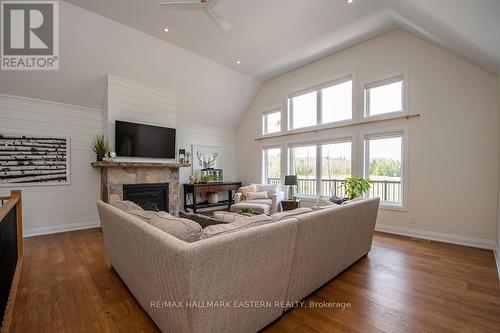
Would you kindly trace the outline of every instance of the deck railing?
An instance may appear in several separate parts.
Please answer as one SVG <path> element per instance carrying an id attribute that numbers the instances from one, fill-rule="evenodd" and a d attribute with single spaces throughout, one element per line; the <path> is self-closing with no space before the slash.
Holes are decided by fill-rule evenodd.
<path id="1" fill-rule="evenodd" d="M 401 202 L 402 198 L 401 189 L 401 181 L 379 180 L 371 180 L 371 187 L 369 193 L 371 197 L 380 197 L 382 201 L 389 202 Z M 334 194 L 339 197 L 345 197 L 345 191 L 341 184 L 345 183 L 345 179 L 322 179 L 320 192 L 323 197 L 331 196 Z M 298 194 L 309 195 L 313 196 L 317 195 L 316 183 L 316 179 L 309 179 L 299 178 L 297 192 Z M 280 179 L 278 178 L 271 177 L 266 180 L 270 184 L 280 184 Z"/>
<path id="2" fill-rule="evenodd" d="M 22 204 L 21 191 L 11 191 L 11 196 L 0 196 L 0 332 L 7 332 L 9 331 L 15 299 L 22 263 L 23 254 L 22 237 Z"/>

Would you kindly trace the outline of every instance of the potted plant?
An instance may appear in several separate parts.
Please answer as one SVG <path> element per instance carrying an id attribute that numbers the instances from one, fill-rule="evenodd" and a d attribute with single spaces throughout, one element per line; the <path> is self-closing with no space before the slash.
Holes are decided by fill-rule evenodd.
<path id="1" fill-rule="evenodd" d="M 346 179 L 345 183 L 343 183 L 340 187 L 344 189 L 346 195 L 349 200 L 352 200 L 356 198 L 361 197 L 368 192 L 371 187 L 370 181 L 361 177 L 351 177 Z"/>
<path id="2" fill-rule="evenodd" d="M 105 135 L 101 134 L 99 134 L 94 137 L 91 148 L 92 148 L 92 150 L 96 155 L 96 160 L 98 161 L 102 161 L 105 156 L 109 153 L 111 149 L 108 141 Z"/>
<path id="3" fill-rule="evenodd" d="M 250 218 L 253 214 L 253 209 L 251 208 L 242 208 L 241 211 L 241 215 L 250 216 Z"/>

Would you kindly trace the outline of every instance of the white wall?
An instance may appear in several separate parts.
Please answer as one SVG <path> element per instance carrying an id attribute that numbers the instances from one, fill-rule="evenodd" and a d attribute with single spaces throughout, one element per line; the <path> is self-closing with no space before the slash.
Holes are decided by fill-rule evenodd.
<path id="1" fill-rule="evenodd" d="M 9 194 L 11 189 L 21 189 L 23 196 L 23 229 L 26 236 L 99 226 L 95 200 L 99 197 L 100 171 L 89 166 L 89 162 L 94 158 L 89 148 L 92 137 L 100 130 L 102 119 L 100 110 L 12 96 L 0 95 L 0 133 L 15 135 L 33 135 L 70 137 L 71 143 L 71 185 L 46 185 L 0 188 L 0 195 Z"/>
<path id="2" fill-rule="evenodd" d="M 500 161 L 499 161 L 498 178 L 499 182 L 498 187 L 498 198 L 499 202 L 498 202 L 497 231 L 497 247 L 499 252 L 500 250 Z M 500 74 L 498 74 L 498 109 L 499 119 L 500 117 Z M 500 251 L 498 254 L 499 258 L 497 258 L 498 262 L 498 270 L 500 275 Z M 498 147 L 499 149 L 498 153 L 498 157 L 500 160 L 500 134 L 499 135 Z M 500 120 L 498 123 L 498 132 L 500 133 Z"/>
<path id="3" fill-rule="evenodd" d="M 176 96 L 172 92 L 137 82 L 113 76 L 108 76 L 104 111 L 103 109 L 104 124 L 103 133 L 108 135 L 112 151 L 115 151 L 115 121 L 118 120 L 172 128 L 177 128 Z M 129 158 L 121 157 L 116 160 L 150 161 L 151 159 L 141 158 Z M 162 161 L 162 159 L 153 159 L 157 161 Z"/>
<path id="4" fill-rule="evenodd" d="M 261 177 L 260 159 L 262 146 L 277 143 L 286 149 L 287 143 L 353 135 L 359 143 L 367 126 L 334 130 L 320 134 L 301 135 L 259 142 L 253 140 L 260 135 L 262 112 L 281 105 L 285 111 L 287 94 L 349 74 L 354 75 L 354 110 L 357 120 L 361 118 L 363 107 L 363 83 L 405 72 L 408 78 L 408 97 L 409 113 L 420 113 L 421 117 L 413 120 L 393 121 L 368 128 L 381 130 L 385 127 L 408 127 L 409 181 L 407 211 L 380 210 L 377 224 L 378 228 L 402 233 L 408 231 L 428 238 L 432 237 L 492 248 L 495 237 L 497 213 L 498 137 L 497 77 L 462 59 L 438 47 L 408 33 L 397 30 L 327 57 L 265 82 L 242 121 L 238 131 L 238 175 L 245 181 L 259 181 Z M 363 167 L 359 163 L 354 166 L 354 172 L 361 176 Z M 363 151 L 359 149 L 354 151 L 358 161 L 362 159 Z M 415 225 L 409 222 L 416 218 Z"/>
<path id="5" fill-rule="evenodd" d="M 259 87 L 260 82 L 251 77 L 180 48 L 174 45 L 70 4 L 60 1 L 60 69 L 56 71 L 0 71 L 0 93 L 29 97 L 97 108 L 102 109 L 106 85 L 106 74 L 110 74 L 147 84 L 173 92 L 177 97 L 177 106 L 181 120 L 228 128 L 235 128 Z"/>

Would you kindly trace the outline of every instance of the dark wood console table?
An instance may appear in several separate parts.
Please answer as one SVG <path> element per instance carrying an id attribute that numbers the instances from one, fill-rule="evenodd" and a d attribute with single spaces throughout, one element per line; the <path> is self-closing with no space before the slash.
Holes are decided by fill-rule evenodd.
<path id="1" fill-rule="evenodd" d="M 202 208 L 225 206 L 229 209 L 233 202 L 233 191 L 237 191 L 241 186 L 241 182 L 223 182 L 219 183 L 210 183 L 188 184 L 183 184 L 184 192 L 184 210 L 192 209 L 193 213 L 196 213 L 197 209 Z M 209 203 L 206 201 L 201 202 L 197 202 L 197 195 L 201 194 L 222 192 L 227 191 L 229 196 L 227 200 L 223 200 L 216 203 Z M 188 199 L 191 199 L 191 203 L 188 203 Z"/>

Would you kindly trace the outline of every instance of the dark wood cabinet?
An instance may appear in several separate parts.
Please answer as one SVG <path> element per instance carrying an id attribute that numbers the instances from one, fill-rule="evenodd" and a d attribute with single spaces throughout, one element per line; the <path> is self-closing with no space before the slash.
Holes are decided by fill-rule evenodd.
<path id="1" fill-rule="evenodd" d="M 196 214 L 197 209 L 204 208 L 225 206 L 229 209 L 233 202 L 233 191 L 237 191 L 241 186 L 241 182 L 224 182 L 222 183 L 210 183 L 188 184 L 183 184 L 184 192 L 184 210 L 187 211 L 190 209 Z M 227 190 L 228 196 L 228 200 L 222 200 L 216 203 L 209 203 L 206 200 L 202 201 L 198 201 L 198 196 L 206 196 L 207 193 L 213 193 L 226 192 Z"/>

